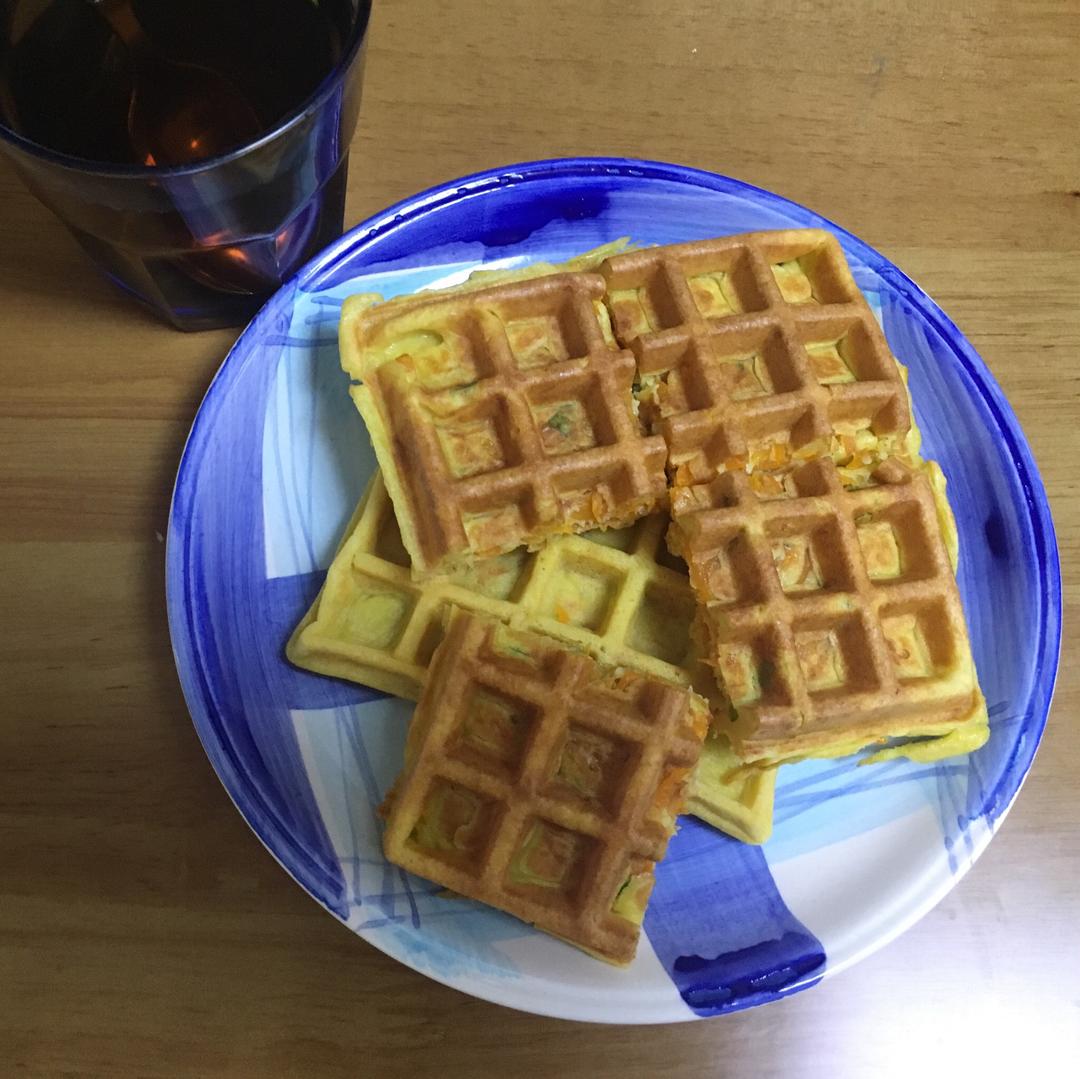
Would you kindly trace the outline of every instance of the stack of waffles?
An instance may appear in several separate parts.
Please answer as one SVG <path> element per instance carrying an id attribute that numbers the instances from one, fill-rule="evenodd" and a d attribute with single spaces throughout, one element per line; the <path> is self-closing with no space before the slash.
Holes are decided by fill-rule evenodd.
<path id="1" fill-rule="evenodd" d="M 818 229 L 750 234 L 677 246 L 583 256 L 570 265 L 479 277 L 458 288 L 390 300 L 358 295 L 345 303 L 340 332 L 342 361 L 380 462 L 316 600 L 288 645 L 297 665 L 418 700 L 404 770 L 387 805 L 386 853 L 392 861 L 459 892 L 509 911 L 614 963 L 631 959 L 653 874 L 679 811 L 689 812 L 744 842 L 769 836 L 776 767 L 786 761 L 873 749 L 869 758 L 950 756 L 982 745 L 988 730 L 955 581 L 956 533 L 939 468 L 921 457 L 904 378 L 832 235 Z"/>

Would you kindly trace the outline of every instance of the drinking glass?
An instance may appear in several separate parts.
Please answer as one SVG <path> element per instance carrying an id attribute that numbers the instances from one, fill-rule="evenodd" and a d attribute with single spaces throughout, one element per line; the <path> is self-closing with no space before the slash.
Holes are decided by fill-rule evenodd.
<path id="1" fill-rule="evenodd" d="M 199 0 L 129 0 L 151 46 L 187 73 L 195 60 L 223 71 L 259 106 L 268 100 L 276 119 L 242 143 L 212 157 L 162 168 L 143 147 L 129 145 L 133 94 L 151 92 L 154 80 L 129 55 L 91 0 L 0 0 L 0 146 L 32 192 L 60 218 L 109 279 L 177 327 L 186 330 L 242 324 L 294 270 L 341 232 L 350 142 L 357 122 L 370 0 L 200 0 L 209 20 L 234 7 L 233 38 L 224 30 L 197 41 Z M 289 19 L 300 3 L 302 19 L 323 18 L 333 47 L 325 73 L 307 72 L 303 96 L 292 102 L 286 97 L 313 50 L 289 58 Z M 53 64 L 71 86 L 42 82 L 43 64 Z M 251 43 L 232 58 L 221 51 L 250 35 Z M 252 20 L 237 22 L 254 1 L 264 5 Z"/>

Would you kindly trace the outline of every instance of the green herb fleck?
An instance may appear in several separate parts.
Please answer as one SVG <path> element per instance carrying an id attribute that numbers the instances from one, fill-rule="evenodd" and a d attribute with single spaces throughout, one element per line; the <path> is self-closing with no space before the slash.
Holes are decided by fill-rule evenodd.
<path id="1" fill-rule="evenodd" d="M 733 723 L 738 720 L 738 712 L 734 704 L 729 701 L 728 706 L 728 720 Z"/>
<path id="2" fill-rule="evenodd" d="M 569 435 L 572 421 L 569 412 L 568 406 L 559 406 L 548 418 L 544 425 L 545 427 L 556 431 L 565 438 Z"/>

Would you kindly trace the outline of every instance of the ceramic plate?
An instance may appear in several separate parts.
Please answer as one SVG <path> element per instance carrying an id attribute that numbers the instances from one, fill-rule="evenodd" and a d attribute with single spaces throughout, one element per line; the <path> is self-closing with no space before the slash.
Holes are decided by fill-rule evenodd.
<path id="1" fill-rule="evenodd" d="M 800 206 L 730 179 L 681 167 L 621 159 L 574 159 L 513 166 L 445 184 L 390 208 L 340 238 L 277 294 L 239 338 L 204 398 L 180 464 L 168 536 L 168 609 L 178 671 L 196 727 L 220 779 L 250 826 L 296 881 L 359 936 L 417 971 L 478 997 L 529 1011 L 577 1019 L 626 1023 L 688 1020 L 752 1006 L 813 986 L 886 943 L 938 902 L 981 854 L 1019 790 L 1043 730 L 1056 671 L 1060 625 L 1060 584 L 1056 544 L 1042 484 L 1016 419 L 980 358 L 939 308 L 899 270 L 861 241 Z M 686 817 L 661 866 L 638 957 L 628 970 L 613 969 L 515 920 L 465 900 L 439 897 L 436 888 L 385 863 L 375 810 L 399 769 L 411 705 L 364 688 L 295 670 L 282 657 L 285 640 L 312 600 L 374 464 L 364 427 L 350 400 L 335 346 L 340 304 L 353 291 L 376 291 L 388 296 L 460 281 L 476 266 L 511 267 L 539 259 L 557 261 L 618 237 L 660 245 L 749 230 L 822 225 L 835 231 L 896 355 L 906 364 L 926 452 L 944 467 L 961 540 L 960 586 L 991 717 L 991 738 L 977 754 L 929 765 L 898 761 L 861 769 L 854 759 L 788 765 L 779 772 L 774 837 L 763 847 L 744 846 Z"/>

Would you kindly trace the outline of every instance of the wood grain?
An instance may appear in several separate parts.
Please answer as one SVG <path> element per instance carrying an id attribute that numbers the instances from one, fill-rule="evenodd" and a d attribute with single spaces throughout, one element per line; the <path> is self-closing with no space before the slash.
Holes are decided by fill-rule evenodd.
<path id="1" fill-rule="evenodd" d="M 812 206 L 891 256 L 945 307 L 990 365 L 1027 431 L 1053 502 L 1065 575 L 1065 656 L 1048 733 L 1023 793 L 999 835 L 967 880 L 901 939 L 841 976 L 787 1002 L 712 1022 L 665 1028 L 600 1028 L 536 1019 L 472 1000 L 403 968 L 350 935 L 289 882 L 235 813 L 197 743 L 174 676 L 163 605 L 163 542 L 175 465 L 199 400 L 235 333 L 178 334 L 152 321 L 97 278 L 60 227 L 0 165 L 0 1055 L 0 1074 L 56 1076 L 387 1076 L 427 1074 L 900 1076 L 1059 1070 L 1080 1048 L 1080 674 L 1078 670 L 1080 357 L 1080 7 L 1070 2 L 696 3 L 692 2 L 379 2 L 371 33 L 365 102 L 352 157 L 347 224 L 438 180 L 508 161 L 577 153 L 634 154 L 731 173 Z"/>

